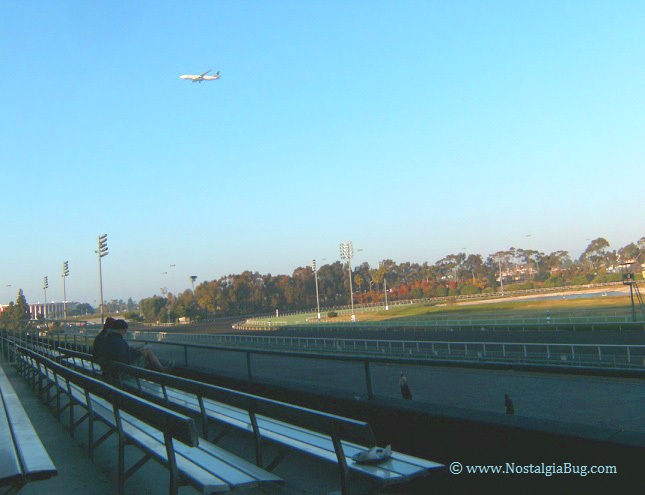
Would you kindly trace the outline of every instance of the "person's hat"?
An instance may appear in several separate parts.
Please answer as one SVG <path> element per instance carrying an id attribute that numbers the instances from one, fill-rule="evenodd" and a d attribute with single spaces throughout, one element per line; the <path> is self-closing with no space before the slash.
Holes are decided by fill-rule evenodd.
<path id="1" fill-rule="evenodd" d="M 128 328 L 128 325 L 126 321 L 122 319 L 116 319 L 115 322 L 115 326 L 114 328 L 118 330 L 124 330 Z"/>
<path id="2" fill-rule="evenodd" d="M 121 319 L 115 319 L 111 317 L 108 317 L 105 322 L 104 325 L 104 329 L 124 330 L 128 328 L 127 322 L 125 320 Z"/>

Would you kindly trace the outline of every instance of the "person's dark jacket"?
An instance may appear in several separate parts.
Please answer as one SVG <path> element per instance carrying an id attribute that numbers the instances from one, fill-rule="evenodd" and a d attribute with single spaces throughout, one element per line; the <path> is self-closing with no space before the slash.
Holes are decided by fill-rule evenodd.
<path id="1" fill-rule="evenodd" d="M 107 329 L 101 331 L 97 336 L 94 341 L 92 354 L 98 362 L 107 360 L 118 361 L 128 365 L 141 356 L 141 351 L 131 349 L 118 330 Z"/>

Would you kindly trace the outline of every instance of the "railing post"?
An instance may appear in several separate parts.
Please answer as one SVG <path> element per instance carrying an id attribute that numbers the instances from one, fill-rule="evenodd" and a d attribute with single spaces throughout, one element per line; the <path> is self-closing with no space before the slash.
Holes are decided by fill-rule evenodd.
<path id="1" fill-rule="evenodd" d="M 247 371 L 247 373 L 249 381 L 253 381 L 252 367 L 251 360 L 251 353 L 250 351 L 246 351 Z"/>
<path id="2" fill-rule="evenodd" d="M 364 363 L 365 374 L 367 393 L 368 400 L 372 400 L 373 398 L 373 391 L 372 382 L 371 378 L 370 365 L 369 361 L 365 360 Z"/>

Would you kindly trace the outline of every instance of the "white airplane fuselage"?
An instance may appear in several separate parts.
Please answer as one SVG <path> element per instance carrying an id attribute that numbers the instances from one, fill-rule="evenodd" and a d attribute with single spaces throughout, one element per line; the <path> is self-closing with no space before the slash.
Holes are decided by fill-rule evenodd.
<path id="1" fill-rule="evenodd" d="M 206 73 L 199 75 L 182 75 L 181 74 L 180 79 L 186 80 L 190 80 L 193 82 L 212 81 L 220 79 L 219 72 L 215 75 L 205 75 L 208 73 Z"/>

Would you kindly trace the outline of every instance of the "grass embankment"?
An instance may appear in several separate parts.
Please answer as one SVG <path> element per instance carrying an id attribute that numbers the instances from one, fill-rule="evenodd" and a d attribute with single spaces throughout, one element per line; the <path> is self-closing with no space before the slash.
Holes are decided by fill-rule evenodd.
<path id="1" fill-rule="evenodd" d="M 548 311 L 555 317 L 559 312 L 578 313 L 582 316 L 592 314 L 599 315 L 605 312 L 630 314 L 631 310 L 631 301 L 628 293 L 623 296 L 536 300 L 524 300 L 520 299 L 497 301 L 470 302 L 466 304 L 455 303 L 446 305 L 415 304 L 396 306 L 391 307 L 389 311 L 370 311 L 362 312 L 360 308 L 356 308 L 356 317 L 359 322 L 384 321 L 401 319 L 420 318 L 436 319 L 441 317 L 471 319 L 479 315 L 485 316 L 514 317 L 519 318 L 528 317 L 533 314 L 538 314 L 543 317 Z M 315 319 L 316 313 L 284 316 L 277 319 L 289 325 L 308 324 L 308 320 Z M 350 315 L 347 311 L 334 318 L 325 318 L 326 323 L 350 321 Z"/>
<path id="2" fill-rule="evenodd" d="M 392 318 L 430 316 L 434 317 L 441 316 L 459 316 L 470 317 L 474 315 L 487 314 L 505 315 L 511 313 L 540 313 L 545 314 L 548 310 L 552 313 L 581 311 L 582 312 L 623 311 L 627 312 L 631 311 L 631 304 L 628 296 L 617 296 L 615 297 L 605 297 L 578 299 L 548 300 L 534 301 L 505 301 L 476 304 L 447 306 L 415 306 L 394 308 L 387 312 L 380 312 L 375 315 L 385 319 Z"/>

